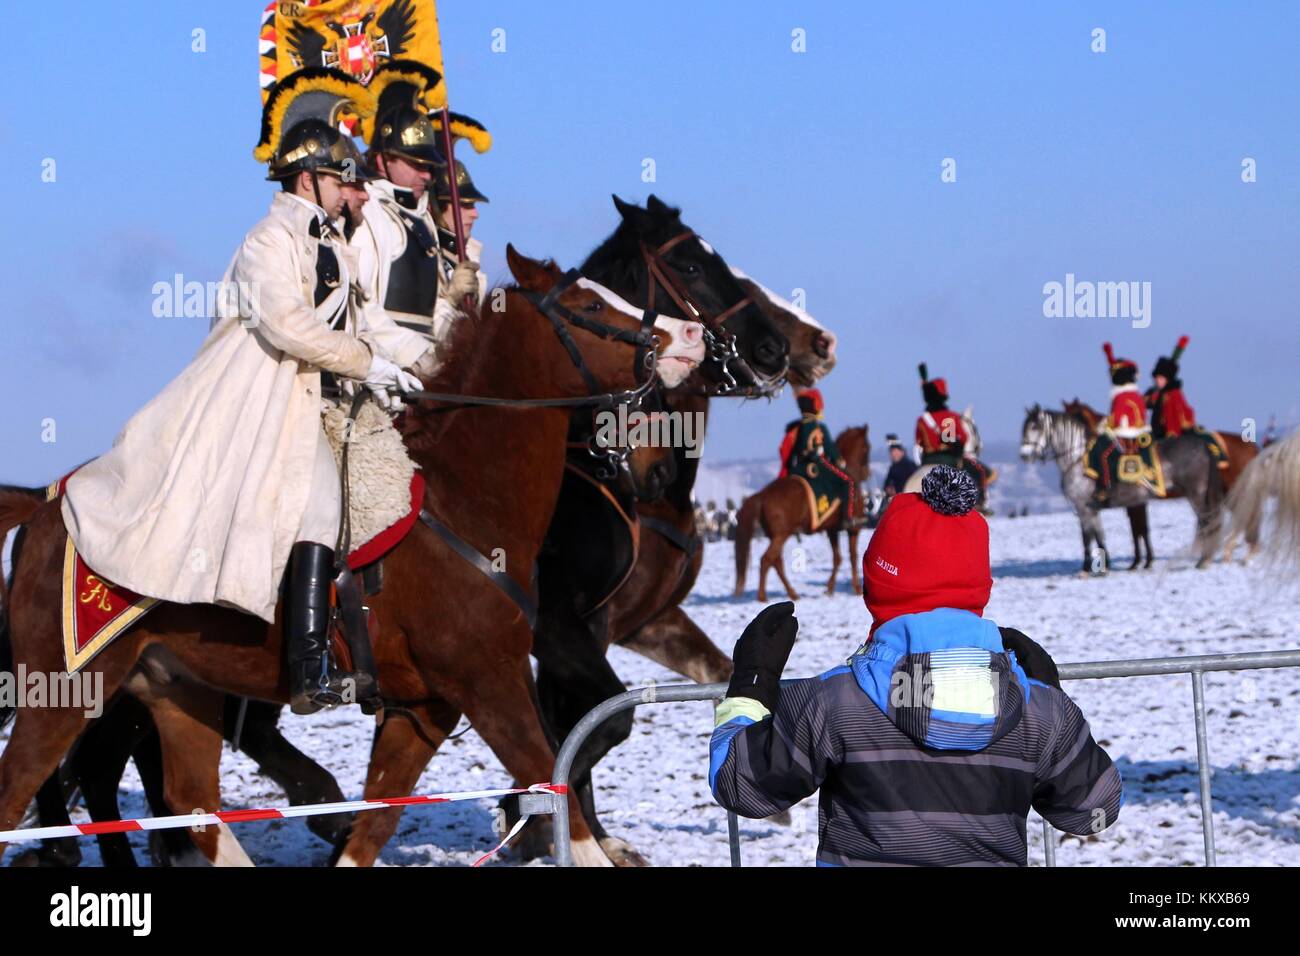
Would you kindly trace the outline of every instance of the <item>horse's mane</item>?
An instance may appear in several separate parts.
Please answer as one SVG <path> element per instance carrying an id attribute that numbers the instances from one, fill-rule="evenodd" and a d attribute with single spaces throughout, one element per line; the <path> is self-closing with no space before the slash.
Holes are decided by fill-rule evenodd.
<path id="1" fill-rule="evenodd" d="M 5 484 L 0 484 L 0 494 L 13 494 L 28 497 L 38 497 L 44 501 L 46 491 L 46 487 L 36 487 Z"/>
<path id="2" fill-rule="evenodd" d="M 464 386 L 480 368 L 495 336 L 500 333 L 508 310 L 493 310 L 491 303 L 521 289 L 517 282 L 492 286 L 474 313 L 454 321 L 446 337 L 439 345 L 439 371 L 426 385 L 432 390 L 451 392 L 464 392 Z M 554 259 L 545 259 L 540 262 L 547 269 L 557 267 Z"/>
<path id="3" fill-rule="evenodd" d="M 438 371 L 423 383 L 426 390 L 454 394 L 470 394 L 469 386 L 496 345 L 496 340 L 503 329 L 508 311 L 491 309 L 491 303 L 521 289 L 517 282 L 492 287 L 474 312 L 454 320 L 445 338 L 437 345 Z M 434 406 L 416 405 L 408 418 L 410 424 L 405 434 L 412 450 L 425 450 L 437 441 L 454 416 L 446 412 L 458 406 L 439 404 Z M 549 259 L 543 262 L 549 266 L 555 264 Z"/>
<path id="4" fill-rule="evenodd" d="M 613 233 L 588 255 L 578 269 L 583 275 L 595 278 L 611 288 L 626 288 L 635 287 L 638 276 L 637 271 L 641 263 L 638 237 L 632 227 L 625 221 L 621 221 Z"/>

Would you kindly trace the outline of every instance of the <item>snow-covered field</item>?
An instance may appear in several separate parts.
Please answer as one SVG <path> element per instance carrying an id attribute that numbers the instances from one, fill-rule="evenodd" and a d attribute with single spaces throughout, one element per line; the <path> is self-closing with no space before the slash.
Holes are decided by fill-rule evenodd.
<path id="1" fill-rule="evenodd" d="M 1201 573 L 1191 567 L 1192 516 L 1185 503 L 1173 502 L 1152 507 L 1153 536 L 1159 558 L 1152 572 L 1115 572 L 1105 579 L 1080 578 L 1078 524 L 1069 513 L 991 520 L 995 585 L 988 617 L 1027 632 L 1062 662 L 1300 648 L 1300 590 L 1279 584 L 1259 568 L 1217 564 Z M 1203 857 L 1189 676 L 1070 682 L 1066 687 L 1087 714 L 1096 737 L 1117 761 L 1125 782 L 1125 806 L 1117 826 L 1088 841 L 1056 833 L 1058 864 L 1200 865 Z M 1300 864 L 1300 669 L 1209 674 L 1205 679 L 1218 858 L 1222 865 Z M 727 863 L 726 816 L 711 800 L 706 780 L 710 703 L 656 704 L 639 709 L 632 738 L 611 754 L 595 773 L 606 828 L 627 840 L 657 866 Z M 820 590 L 829 570 L 829 549 L 821 536 L 787 545 L 787 566 L 803 596 L 797 608 L 802 628 L 786 676 L 812 675 L 837 664 L 861 642 L 868 624 L 867 612 L 844 580 L 834 597 Z M 465 865 L 496 843 L 491 800 L 409 810 L 381 859 L 381 865 Z M 284 719 L 286 734 L 334 773 L 348 797 L 360 796 L 371 736 L 370 723 L 359 711 Z M 710 545 L 702 577 L 686 608 L 725 651 L 758 609 L 751 570 L 749 598 L 732 600 L 732 547 L 725 543 Z M 810 865 L 816 840 L 815 798 L 793 809 L 788 824 L 742 820 L 743 856 L 748 865 Z M 420 793 L 509 786 L 508 777 L 472 730 L 444 746 L 420 780 Z M 258 864 L 309 865 L 326 862 L 329 851 L 299 820 L 236 824 L 235 833 Z M 280 805 L 284 796 L 241 754 L 225 753 L 222 768 L 228 806 Z M 629 686 L 679 681 L 674 674 L 617 648 L 612 661 Z M 1122 512 L 1105 515 L 1107 535 L 1118 561 L 1128 562 L 1127 530 Z M 147 814 L 133 770 L 121 793 L 124 816 Z M 1031 864 L 1043 860 L 1041 825 L 1030 817 Z M 84 840 L 87 864 L 99 861 L 93 841 Z"/>

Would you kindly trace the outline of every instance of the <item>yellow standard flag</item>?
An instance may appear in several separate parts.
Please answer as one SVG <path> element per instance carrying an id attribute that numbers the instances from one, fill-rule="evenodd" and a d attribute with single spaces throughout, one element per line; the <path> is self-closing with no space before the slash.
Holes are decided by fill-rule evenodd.
<path id="1" fill-rule="evenodd" d="M 414 60 L 443 74 L 441 47 L 434 0 L 273 0 L 264 10 L 259 38 L 260 82 L 264 104 L 274 83 L 305 67 L 328 67 L 344 71 L 367 85 L 376 68 L 389 59 Z M 424 95 L 426 109 L 439 109 L 446 104 L 445 84 L 441 83 Z"/>

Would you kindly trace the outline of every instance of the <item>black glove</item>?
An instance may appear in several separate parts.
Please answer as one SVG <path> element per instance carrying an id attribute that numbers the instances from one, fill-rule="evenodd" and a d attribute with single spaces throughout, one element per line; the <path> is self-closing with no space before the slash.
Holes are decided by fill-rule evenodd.
<path id="1" fill-rule="evenodd" d="M 1005 649 L 1015 652 L 1017 660 L 1027 676 L 1061 690 L 1057 666 L 1048 653 L 1039 645 L 1020 631 L 1011 628 L 999 627 Z"/>
<path id="2" fill-rule="evenodd" d="M 775 711 L 779 689 L 779 682 L 797 634 L 798 622 L 794 615 L 794 603 L 788 601 L 766 607 L 748 625 L 733 649 L 734 672 L 728 688 L 727 697 L 748 697 L 758 701 L 770 711 Z"/>

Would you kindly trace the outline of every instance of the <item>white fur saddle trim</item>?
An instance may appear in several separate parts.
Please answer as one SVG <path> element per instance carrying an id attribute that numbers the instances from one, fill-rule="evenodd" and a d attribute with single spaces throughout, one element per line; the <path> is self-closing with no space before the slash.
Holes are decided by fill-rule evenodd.
<path id="1" fill-rule="evenodd" d="M 362 405 L 355 422 L 349 423 L 347 409 L 341 405 L 328 408 L 323 415 L 323 424 L 336 464 L 341 465 L 344 440 L 350 435 L 348 463 L 350 488 L 351 550 L 356 550 L 406 515 L 410 509 L 410 485 L 416 466 L 410 458 L 389 414 L 371 400 Z"/>

